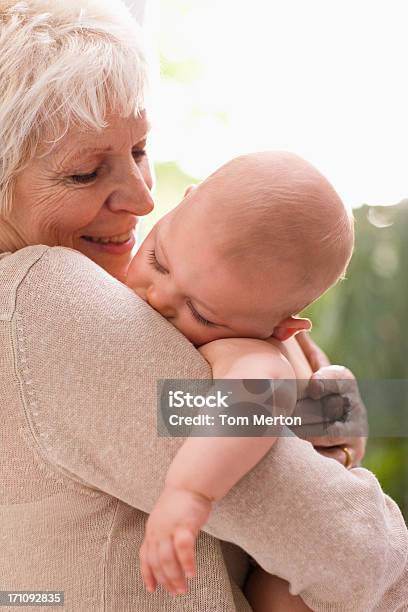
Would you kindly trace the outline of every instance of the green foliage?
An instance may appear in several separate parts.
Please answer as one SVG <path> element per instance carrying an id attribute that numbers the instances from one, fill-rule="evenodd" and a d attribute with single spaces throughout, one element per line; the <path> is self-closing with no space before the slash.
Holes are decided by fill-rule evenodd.
<path id="1" fill-rule="evenodd" d="M 408 364 L 406 357 L 408 334 L 403 325 L 404 316 L 408 311 L 408 214 L 408 205 L 404 204 L 387 208 L 363 207 L 355 211 L 356 227 L 356 247 L 346 278 L 306 310 L 314 323 L 314 337 L 325 349 L 331 358 L 348 366 L 360 378 L 408 378 Z"/>
<path id="2" fill-rule="evenodd" d="M 181 201 L 188 186 L 199 182 L 197 179 L 185 173 L 175 161 L 155 163 L 155 174 L 157 177 L 154 196 L 155 202 L 155 207 L 153 212 L 147 219 L 149 227 L 154 225 L 158 220 Z"/>
<path id="3" fill-rule="evenodd" d="M 180 83 L 189 83 L 196 79 L 201 75 L 202 69 L 199 63 L 192 59 L 181 61 L 171 61 L 162 54 L 160 57 L 160 67 L 161 77 L 164 79 L 173 79 Z"/>
<path id="4" fill-rule="evenodd" d="M 355 211 L 356 227 L 356 247 L 346 278 L 303 313 L 312 319 L 314 326 L 313 337 L 327 352 L 332 362 L 347 365 L 359 379 L 408 379 L 408 363 L 407 359 L 408 335 L 404 322 L 408 309 L 408 201 L 397 206 L 387 207 L 363 207 Z M 408 519 L 408 441 L 406 437 L 389 439 L 370 438 L 364 465 L 376 474 L 384 488 L 399 504 Z M 408 410 L 408 405 L 400 408 Z"/>

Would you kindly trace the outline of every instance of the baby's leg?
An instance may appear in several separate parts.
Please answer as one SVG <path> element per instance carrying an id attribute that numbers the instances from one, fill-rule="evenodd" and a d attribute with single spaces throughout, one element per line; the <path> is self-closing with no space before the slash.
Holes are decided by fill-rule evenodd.
<path id="1" fill-rule="evenodd" d="M 299 596 L 294 596 L 289 593 L 289 583 L 275 576 L 269 574 L 257 566 L 251 573 L 246 583 L 244 592 L 254 612 L 310 612 L 311 609 L 307 606 Z"/>

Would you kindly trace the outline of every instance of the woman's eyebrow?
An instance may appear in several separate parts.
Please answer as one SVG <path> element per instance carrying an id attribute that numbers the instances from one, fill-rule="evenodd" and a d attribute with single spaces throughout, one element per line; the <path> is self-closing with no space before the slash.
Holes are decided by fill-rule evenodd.
<path id="1" fill-rule="evenodd" d="M 99 155 L 110 152 L 114 149 L 110 146 L 108 147 L 90 147 L 82 148 L 76 151 L 69 152 L 68 154 L 64 156 L 61 163 L 67 164 L 90 157 L 92 155 Z"/>
<path id="2" fill-rule="evenodd" d="M 113 149 L 112 145 L 107 147 L 88 147 L 80 149 L 79 152 L 80 154 L 95 153 L 102 153 L 111 152 Z"/>
<path id="3" fill-rule="evenodd" d="M 85 147 L 73 152 L 68 154 L 64 159 L 64 162 L 69 162 L 77 160 L 79 158 L 83 158 L 87 156 L 108 153 L 113 151 L 114 149 L 111 145 L 106 147 Z M 145 146 L 147 135 L 146 135 L 131 147 L 134 148 L 140 146 Z"/>

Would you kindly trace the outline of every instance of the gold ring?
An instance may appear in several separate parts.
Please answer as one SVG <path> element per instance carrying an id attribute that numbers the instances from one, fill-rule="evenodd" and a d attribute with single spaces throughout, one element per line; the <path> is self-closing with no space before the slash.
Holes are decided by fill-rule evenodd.
<path id="1" fill-rule="evenodd" d="M 346 460 L 344 465 L 346 469 L 350 469 L 352 467 L 353 461 L 351 453 L 348 447 L 344 446 L 343 446 L 339 448 L 341 448 L 344 452 L 346 456 Z"/>

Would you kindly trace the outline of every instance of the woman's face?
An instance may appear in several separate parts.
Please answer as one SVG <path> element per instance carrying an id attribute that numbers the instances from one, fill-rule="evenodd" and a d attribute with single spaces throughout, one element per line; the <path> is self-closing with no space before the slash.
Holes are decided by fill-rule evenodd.
<path id="1" fill-rule="evenodd" d="M 108 117 L 109 126 L 101 132 L 87 131 L 72 128 L 54 147 L 51 152 L 41 151 L 20 174 L 16 181 L 14 202 L 9 221 L 23 246 L 38 244 L 70 247 L 83 253 L 114 276 L 124 281 L 132 255 L 131 251 L 135 243 L 135 228 L 139 217 L 147 214 L 154 208 L 151 195 L 152 179 L 145 148 L 149 126 L 144 112 L 139 117 L 121 118 L 114 116 Z"/>

